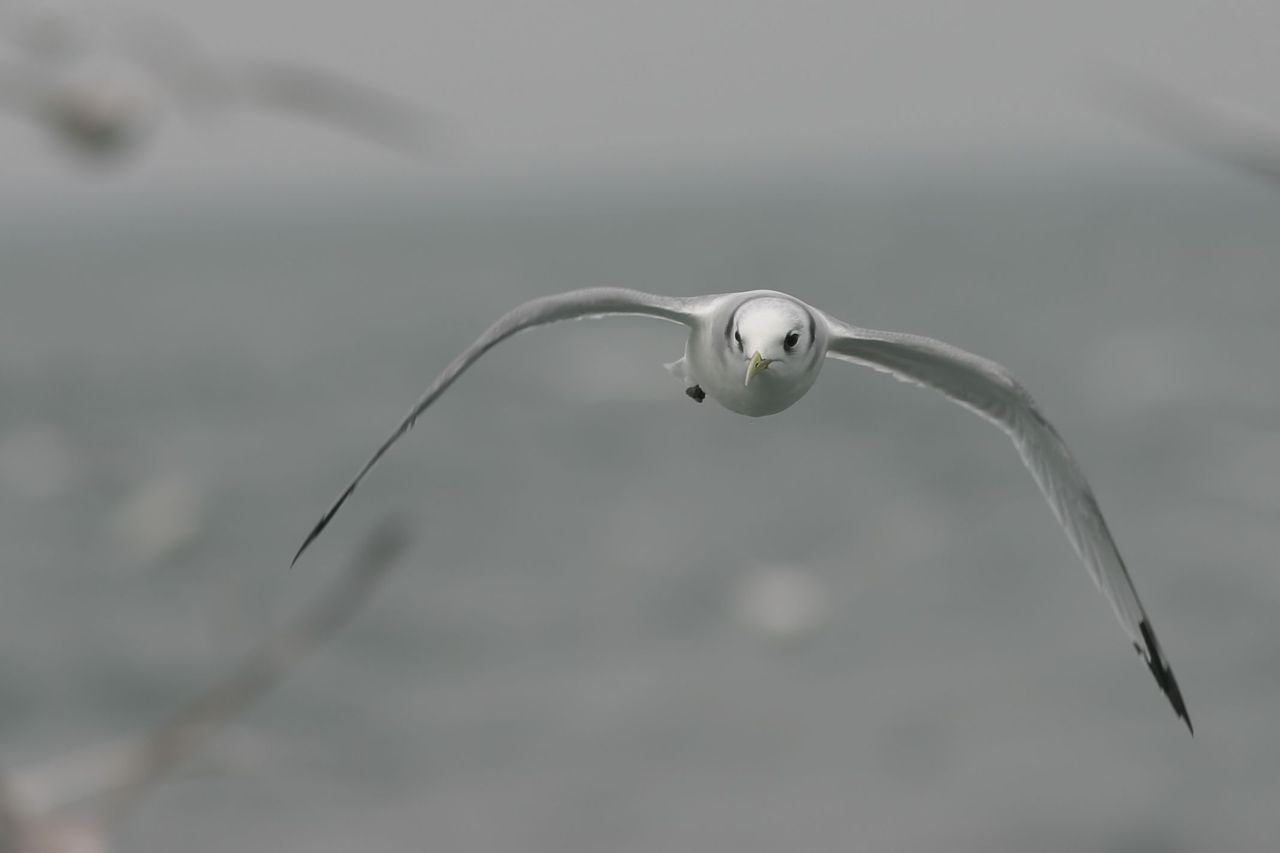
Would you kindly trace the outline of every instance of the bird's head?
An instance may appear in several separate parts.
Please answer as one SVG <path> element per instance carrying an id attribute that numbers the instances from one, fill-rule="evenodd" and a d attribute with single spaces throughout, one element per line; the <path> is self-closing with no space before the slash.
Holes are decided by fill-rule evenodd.
<path id="1" fill-rule="evenodd" d="M 155 99 L 151 90 L 134 79 L 115 73 L 96 73 L 71 76 L 54 84 L 45 97 L 46 119 L 60 140 L 80 155 L 103 159 L 131 152 L 156 126 L 158 115 Z"/>
<path id="2" fill-rule="evenodd" d="M 771 383 L 792 381 L 809 373 L 815 362 L 817 326 L 816 318 L 800 304 L 778 297 L 758 297 L 744 302 L 734 313 L 727 340 L 733 358 L 741 359 L 744 383 L 749 387 L 759 382 Z"/>

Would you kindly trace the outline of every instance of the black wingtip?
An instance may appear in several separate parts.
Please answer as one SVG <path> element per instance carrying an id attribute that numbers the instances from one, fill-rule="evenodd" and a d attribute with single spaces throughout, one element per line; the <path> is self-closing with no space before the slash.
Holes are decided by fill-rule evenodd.
<path id="1" fill-rule="evenodd" d="M 328 525 L 334 514 L 335 510 L 330 510 L 319 520 L 306 537 L 292 559 L 290 565 L 291 569 L 310 545 Z"/>
<path id="2" fill-rule="evenodd" d="M 1179 718 L 1183 720 L 1190 732 L 1194 737 L 1194 729 L 1179 687 L 1170 667 L 1164 658 L 1148 619 L 1143 619 L 1138 625 L 1146 650 L 1137 644 L 1134 645 L 1140 655 L 1144 658 L 1158 685 L 1168 698 Z"/>
<path id="3" fill-rule="evenodd" d="M 326 523 L 322 522 L 312 529 L 294 555 L 290 563 L 290 568 L 293 568 L 303 553 L 324 528 Z"/>
<path id="4" fill-rule="evenodd" d="M 302 547 L 298 548 L 295 553 L 294 551 L 293 560 L 289 560 L 289 569 L 292 569 L 292 567 L 298 565 L 298 557 L 302 557 L 302 552 L 306 551 L 308 544 L 311 544 L 311 540 L 316 538 L 316 533 L 314 529 L 312 532 L 307 534 L 306 540 L 302 543 Z"/>
<path id="5" fill-rule="evenodd" d="M 371 461 L 357 478 L 347 487 L 339 497 L 314 526 L 301 545 L 291 561 L 290 566 L 292 568 L 311 543 L 324 531 L 332 519 L 348 498 L 354 491 L 356 486 L 372 464 Z M 379 457 L 375 456 L 373 462 Z"/>

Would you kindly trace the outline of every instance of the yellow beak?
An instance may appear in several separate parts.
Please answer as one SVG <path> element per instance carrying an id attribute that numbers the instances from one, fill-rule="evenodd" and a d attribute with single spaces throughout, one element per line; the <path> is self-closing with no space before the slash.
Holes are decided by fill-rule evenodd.
<path id="1" fill-rule="evenodd" d="M 753 377 L 767 369 L 770 363 L 770 360 L 763 358 L 757 350 L 748 362 L 744 385 L 749 385 Z"/>

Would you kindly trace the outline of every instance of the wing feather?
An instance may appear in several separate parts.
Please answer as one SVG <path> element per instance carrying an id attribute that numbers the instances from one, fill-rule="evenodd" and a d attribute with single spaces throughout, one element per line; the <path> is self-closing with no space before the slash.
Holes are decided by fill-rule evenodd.
<path id="1" fill-rule="evenodd" d="M 1199 98 L 1155 80 L 1136 75 L 1116 81 L 1108 99 L 1117 111 L 1168 141 L 1195 154 L 1205 155 L 1272 182 L 1280 181 L 1280 123 L 1272 116 L 1217 101 Z"/>
<path id="2" fill-rule="evenodd" d="M 1179 717 L 1192 729 L 1185 702 L 1090 486 L 1060 434 L 1041 412 L 1031 397 L 1003 366 L 948 344 L 921 336 L 856 328 L 827 317 L 831 333 L 828 356 L 887 372 L 899 380 L 932 388 L 999 427 L 1012 441 L 1093 579 L 1105 596 Z"/>
<path id="3" fill-rule="evenodd" d="M 311 530 L 293 558 L 293 564 L 322 531 L 368 473 L 394 443 L 412 428 L 418 417 L 468 368 L 486 352 L 500 342 L 523 330 L 559 321 L 617 315 L 644 315 L 693 326 L 717 297 L 674 298 L 619 288 L 589 288 L 535 299 L 525 303 L 502 317 L 450 363 L 436 378 L 392 433 L 375 452 Z"/>
<path id="4" fill-rule="evenodd" d="M 271 62 L 256 62 L 238 69 L 227 77 L 237 82 L 240 93 L 263 106 L 289 113 L 297 117 L 332 125 L 412 155 L 427 153 L 431 147 L 433 123 L 422 109 L 376 88 L 317 69 Z"/>

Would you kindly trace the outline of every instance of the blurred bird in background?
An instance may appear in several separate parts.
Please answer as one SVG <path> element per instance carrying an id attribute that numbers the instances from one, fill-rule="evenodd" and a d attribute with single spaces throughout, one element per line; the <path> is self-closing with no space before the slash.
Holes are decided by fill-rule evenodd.
<path id="1" fill-rule="evenodd" d="M 132 11 L 106 17 L 78 14 L 60 5 L 42 4 L 10 9 L 0 19 L 6 49 L 0 55 L 0 108 L 43 129 L 80 161 L 97 165 L 118 163 L 139 151 L 171 118 L 198 119 L 244 107 L 280 113 L 332 127 L 412 158 L 426 157 L 433 149 L 433 129 L 425 111 L 388 93 L 322 69 L 265 60 L 227 61 L 211 56 L 188 31 L 162 15 Z"/>
<path id="2" fill-rule="evenodd" d="M 130 812 L 144 794 L 202 748 L 235 717 L 280 682 L 361 608 L 410 542 L 406 526 L 396 520 L 388 520 L 373 529 L 344 570 L 320 598 L 277 635 L 261 645 L 236 669 L 164 724 L 142 736 L 115 742 L 20 772 L 0 776 L 0 853 L 105 853 L 111 831 Z"/>

